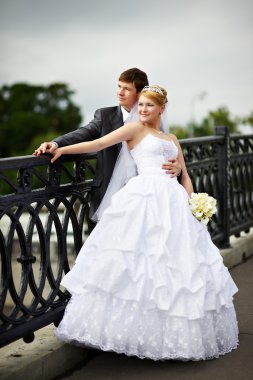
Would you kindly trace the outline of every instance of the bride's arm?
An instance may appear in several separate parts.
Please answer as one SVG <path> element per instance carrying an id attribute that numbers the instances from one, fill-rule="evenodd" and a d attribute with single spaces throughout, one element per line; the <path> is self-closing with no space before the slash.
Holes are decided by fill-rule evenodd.
<path id="1" fill-rule="evenodd" d="M 176 136 L 172 134 L 172 138 L 178 149 L 178 160 L 181 166 L 182 172 L 181 184 L 186 190 L 190 198 L 192 192 L 194 191 L 192 183 L 188 173 L 187 170 L 181 147 Z"/>
<path id="2" fill-rule="evenodd" d="M 123 141 L 127 141 L 132 139 L 138 131 L 140 126 L 139 123 L 130 123 L 125 125 L 110 133 L 98 139 L 91 141 L 84 142 L 62 147 L 57 149 L 51 153 L 54 157 L 51 160 L 52 163 L 57 159 L 63 154 L 79 154 L 84 153 L 97 152 Z"/>

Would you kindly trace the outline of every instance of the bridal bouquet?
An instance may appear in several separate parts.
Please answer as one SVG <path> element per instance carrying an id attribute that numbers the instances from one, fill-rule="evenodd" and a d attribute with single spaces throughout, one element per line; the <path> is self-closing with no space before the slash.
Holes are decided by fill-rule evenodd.
<path id="1" fill-rule="evenodd" d="M 217 212 L 217 208 L 216 206 L 217 202 L 216 199 L 210 196 L 206 193 L 192 193 L 190 198 L 189 201 L 190 208 L 192 212 L 193 215 L 200 221 L 206 225 L 207 225 L 210 220 L 215 213 Z"/>

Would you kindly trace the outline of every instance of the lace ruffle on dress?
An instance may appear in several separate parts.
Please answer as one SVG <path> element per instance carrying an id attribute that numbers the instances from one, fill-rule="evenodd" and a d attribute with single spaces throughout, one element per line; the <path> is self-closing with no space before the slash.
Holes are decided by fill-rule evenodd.
<path id="1" fill-rule="evenodd" d="M 99 348 L 156 360 L 178 359 L 183 360 L 198 360 L 218 357 L 238 347 L 238 327 L 233 302 L 233 296 L 238 290 L 222 260 L 219 250 L 212 242 L 206 226 L 195 219 L 188 206 L 188 196 L 185 190 L 180 184 L 161 169 L 161 163 L 177 156 L 177 148 L 173 142 L 149 134 L 130 152 L 138 168 L 138 175 L 130 180 L 120 191 L 113 195 L 110 205 L 104 212 L 101 219 L 86 241 L 79 254 L 73 269 L 62 279 L 62 285 L 68 289 L 72 295 L 56 334 L 60 339 L 75 344 Z"/>

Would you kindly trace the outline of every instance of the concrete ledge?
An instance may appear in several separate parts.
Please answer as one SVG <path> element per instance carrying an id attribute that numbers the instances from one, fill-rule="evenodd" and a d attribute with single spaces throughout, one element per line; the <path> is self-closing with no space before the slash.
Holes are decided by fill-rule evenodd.
<path id="1" fill-rule="evenodd" d="M 35 332 L 35 339 L 32 343 L 26 344 L 21 339 L 12 343 L 5 347 L 0 349 L 0 380 L 48 380 L 61 375 L 75 367 L 80 363 L 85 361 L 87 354 L 87 349 L 77 347 L 70 345 L 64 344 L 57 339 L 54 334 L 55 328 L 53 324 Z"/>
<path id="2" fill-rule="evenodd" d="M 51 325 L 36 332 L 35 333 L 35 340 L 31 343 L 27 344 L 20 340 L 10 344 L 0 350 L 0 380 L 51 380 L 62 375 L 87 360 L 87 350 L 85 349 L 62 343 L 55 337 L 54 333 L 55 327 Z M 231 248 L 222 250 L 221 253 L 225 264 L 229 269 L 243 262 L 249 257 L 253 255 L 253 227 L 248 234 L 242 233 L 240 238 L 231 237 Z"/>
<path id="3" fill-rule="evenodd" d="M 221 250 L 221 254 L 223 258 L 224 263 L 229 269 L 243 262 L 248 258 L 253 255 L 253 228 L 251 228 L 249 233 L 246 233 L 242 232 L 240 237 L 238 238 L 232 236 L 230 239 L 231 248 L 229 248 Z"/>

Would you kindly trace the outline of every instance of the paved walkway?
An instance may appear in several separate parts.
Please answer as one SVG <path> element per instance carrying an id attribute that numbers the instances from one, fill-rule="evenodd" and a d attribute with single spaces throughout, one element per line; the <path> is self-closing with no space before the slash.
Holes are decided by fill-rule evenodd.
<path id="1" fill-rule="evenodd" d="M 154 362 L 150 360 L 143 360 L 118 354 L 101 352 L 94 351 L 94 353 L 81 369 L 77 369 L 71 373 L 57 378 L 67 380 L 155 380 L 212 380 L 253 380 L 253 256 L 248 261 L 232 269 L 230 272 L 239 289 L 235 299 L 235 303 L 239 325 L 240 333 L 240 344 L 238 349 L 218 359 L 198 362 L 179 362 L 175 361 L 159 362 Z"/>

